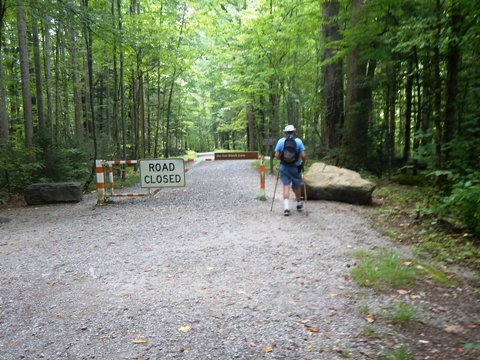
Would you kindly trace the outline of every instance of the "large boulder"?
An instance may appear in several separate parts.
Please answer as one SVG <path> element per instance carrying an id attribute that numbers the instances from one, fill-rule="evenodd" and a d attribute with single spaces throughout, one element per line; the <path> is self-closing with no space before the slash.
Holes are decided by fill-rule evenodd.
<path id="1" fill-rule="evenodd" d="M 370 205 L 372 202 L 372 193 L 375 187 L 372 182 L 362 179 L 360 175 L 356 172 L 351 170 L 334 166 L 328 165 L 324 163 L 314 163 L 304 175 L 304 180 L 307 192 L 307 200 L 324 200 L 344 202 L 353 204 Z"/>
<path id="2" fill-rule="evenodd" d="M 76 183 L 36 183 L 38 184 L 33 184 L 27 187 L 24 192 L 24 196 L 25 200 L 28 205 L 34 205 L 54 203 L 74 202 L 78 202 L 82 200 L 82 194 L 80 184 Z"/>

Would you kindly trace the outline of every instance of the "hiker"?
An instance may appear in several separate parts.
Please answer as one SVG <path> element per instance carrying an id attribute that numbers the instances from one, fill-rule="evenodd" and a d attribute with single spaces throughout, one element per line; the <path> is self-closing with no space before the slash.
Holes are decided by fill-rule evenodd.
<path id="1" fill-rule="evenodd" d="M 279 175 L 283 185 L 284 213 L 285 217 L 290 215 L 289 200 L 289 192 L 290 184 L 295 195 L 296 201 L 296 207 L 298 211 L 302 211 L 304 206 L 301 200 L 301 186 L 303 169 L 306 159 L 305 148 L 301 138 L 295 138 L 295 134 L 296 128 L 292 125 L 287 125 L 284 130 L 285 137 L 279 139 L 275 148 L 275 158 L 280 160 Z"/>

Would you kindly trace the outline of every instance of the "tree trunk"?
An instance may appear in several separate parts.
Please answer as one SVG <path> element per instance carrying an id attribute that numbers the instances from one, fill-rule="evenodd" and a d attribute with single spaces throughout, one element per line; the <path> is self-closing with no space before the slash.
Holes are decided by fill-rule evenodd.
<path id="1" fill-rule="evenodd" d="M 81 142 L 83 137 L 82 110 L 82 106 L 81 84 L 77 58 L 77 49 L 75 31 L 74 26 L 70 26 L 69 30 L 70 34 L 71 52 L 71 62 L 73 77 L 73 87 L 74 109 L 74 116 L 75 136 L 77 141 Z"/>
<path id="2" fill-rule="evenodd" d="M 50 134 L 50 138 L 53 142 L 53 116 L 52 93 L 52 87 L 49 85 L 52 84 L 51 75 L 50 55 L 51 51 L 50 32 L 50 28 L 48 24 L 50 23 L 50 18 L 47 16 L 45 21 L 46 25 L 44 31 L 44 50 L 45 82 L 46 86 L 47 106 L 47 125 L 49 129 Z"/>
<path id="3" fill-rule="evenodd" d="M 111 13 L 113 21 L 112 26 L 113 33 L 115 34 L 113 40 L 113 52 L 112 56 L 113 68 L 113 115 L 112 113 L 113 121 L 113 139 L 115 146 L 117 159 L 120 157 L 120 144 L 119 135 L 118 108 L 119 104 L 118 77 L 118 69 L 117 58 L 118 36 L 116 35 L 116 31 L 117 23 L 118 19 L 116 19 L 117 14 L 115 8 L 116 1 L 112 0 L 111 5 Z"/>
<path id="4" fill-rule="evenodd" d="M 62 29 L 61 24 L 57 24 L 56 35 L 55 58 L 54 62 L 55 80 L 55 111 L 53 129 L 53 138 L 54 142 L 58 142 L 58 136 L 60 124 L 61 103 L 60 92 L 60 46 L 61 48 L 60 42 Z"/>
<path id="5" fill-rule="evenodd" d="M 68 73 L 64 65 L 61 72 L 63 81 L 62 82 L 63 107 L 61 112 L 63 116 L 62 117 L 62 122 L 64 125 L 63 132 L 64 130 L 64 137 L 66 141 L 70 141 L 72 134 L 72 128 L 70 116 L 71 112 L 70 111 L 71 95 L 69 90 Z M 61 39 L 61 64 L 67 64 L 67 48 L 66 39 L 68 35 L 66 32 L 67 30 L 65 27 L 65 32 Z"/>
<path id="6" fill-rule="evenodd" d="M 120 93 L 120 110 L 122 134 L 122 153 L 123 159 L 126 159 L 126 109 L 125 90 L 124 67 L 124 50 L 123 46 L 122 25 L 121 0 L 117 0 L 118 25 L 119 37 L 120 37 L 119 44 L 120 49 L 119 62 L 120 67 L 119 71 Z M 125 174 L 124 172 L 123 177 L 124 179 Z"/>
<path id="7" fill-rule="evenodd" d="M 386 129 L 387 166 L 388 176 L 390 177 L 394 159 L 395 153 L 395 141 L 396 121 L 395 117 L 396 109 L 396 93 L 397 89 L 396 78 L 397 74 L 396 67 L 392 64 L 387 64 L 387 82 L 386 107 L 385 115 Z"/>
<path id="8" fill-rule="evenodd" d="M 165 134 L 164 157 L 168 158 L 170 154 L 170 137 L 171 117 L 171 112 L 172 112 L 171 108 L 173 96 L 173 91 L 175 82 L 176 74 L 176 69 L 175 69 L 171 80 L 168 98 L 166 118 Z"/>
<path id="9" fill-rule="evenodd" d="M 40 56 L 39 36 L 38 29 L 36 22 L 34 21 L 32 28 L 32 38 L 34 58 L 35 79 L 36 85 L 36 100 L 37 112 L 39 127 L 40 132 L 43 133 L 45 131 L 46 127 L 44 112 L 43 90 L 42 79 L 42 70 Z"/>
<path id="10" fill-rule="evenodd" d="M 178 55 L 175 59 L 174 69 L 171 80 L 168 98 L 166 119 L 165 134 L 165 145 L 164 152 L 165 158 L 169 158 L 170 136 L 171 116 L 172 110 L 172 106 L 173 92 L 176 79 L 177 75 L 177 67 Z M 176 48 L 178 53 L 180 46 L 183 34 L 185 23 L 185 19 L 187 7 L 186 8 L 186 4 L 183 8 L 181 23 L 179 33 L 177 39 L 177 44 Z"/>
<path id="11" fill-rule="evenodd" d="M 25 16 L 25 12 L 22 5 L 17 5 L 16 11 L 18 31 L 19 53 L 20 57 L 21 79 L 22 87 L 23 107 L 25 138 L 25 143 L 28 149 L 33 148 L 33 133 L 32 110 L 32 103 L 30 83 L 29 62 L 27 42 L 27 38 Z"/>
<path id="12" fill-rule="evenodd" d="M 324 72 L 324 94 L 323 98 L 324 104 L 324 119 L 322 129 L 322 141 L 326 151 L 340 147 L 340 131 L 343 125 L 343 91 L 343 62 L 339 60 L 333 63 L 328 62 L 334 55 L 333 46 L 327 46 L 323 56 L 323 60 L 328 63 L 323 66 Z M 336 19 L 339 13 L 340 6 L 338 0 L 324 1 L 322 5 L 323 11 L 323 25 L 322 29 L 324 41 L 328 42 L 339 41 L 341 38 L 338 23 Z"/>
<path id="13" fill-rule="evenodd" d="M 92 42 L 91 31 L 86 20 L 85 19 L 83 24 L 84 28 L 84 34 L 86 43 L 87 71 L 88 83 L 90 106 L 90 111 L 92 123 L 92 134 L 94 150 L 92 169 L 91 175 L 89 179 L 85 184 L 84 188 L 87 189 L 95 174 L 96 160 L 98 157 L 98 149 L 96 133 L 96 127 L 94 107 L 93 96 L 93 59 Z M 83 0 L 83 5 L 85 10 L 88 11 L 88 0 Z"/>
<path id="14" fill-rule="evenodd" d="M 440 0 L 436 0 L 437 23 L 436 26 L 436 42 L 434 46 L 433 67 L 434 73 L 433 84 L 434 98 L 433 111 L 435 130 L 435 166 L 437 170 L 443 169 L 442 156 L 442 136 L 441 101 L 441 88 L 440 59 L 440 47 L 441 25 L 440 21 L 441 19 L 441 7 Z M 441 178 L 437 176 L 436 181 L 437 186 L 440 186 Z"/>
<path id="15" fill-rule="evenodd" d="M 131 106 L 131 119 L 132 137 L 131 141 L 133 142 L 133 147 L 132 159 L 138 159 L 139 149 L 139 125 L 138 92 L 137 87 L 138 89 L 137 78 L 133 69 L 131 72 L 130 90 L 132 103 Z"/>
<path id="16" fill-rule="evenodd" d="M 444 141 L 447 145 L 454 138 L 456 133 L 457 115 L 458 82 L 461 55 L 460 51 L 459 42 L 462 35 L 459 28 L 463 22 L 463 18 L 455 1 L 452 0 L 450 16 L 450 25 L 453 38 L 449 41 L 447 57 L 446 101 L 445 116 Z M 445 161 L 448 161 L 450 153 L 448 150 L 444 152 Z"/>
<path id="17" fill-rule="evenodd" d="M 140 67 L 140 65 L 138 62 L 137 75 L 138 76 L 137 83 L 137 92 L 138 90 L 137 97 L 138 104 L 137 108 L 138 110 L 139 132 L 139 150 L 140 150 L 139 154 L 140 158 L 144 158 L 146 153 L 146 135 L 145 112 L 144 86 L 143 72 Z M 141 62 L 141 59 L 138 61 Z"/>
<path id="18" fill-rule="evenodd" d="M 345 121 L 343 143 L 345 162 L 346 165 L 354 169 L 364 169 L 367 163 L 368 151 L 368 125 L 371 109 L 371 89 L 368 80 L 373 76 L 375 68 L 375 62 L 368 63 L 361 58 L 361 53 L 360 48 L 353 48 L 348 56 L 348 67 Z M 360 19 L 360 13 L 364 0 L 353 0 L 352 9 L 352 28 L 355 28 Z"/>
<path id="19" fill-rule="evenodd" d="M 4 18 L 6 11 L 6 1 L 0 0 L 0 144 L 3 142 L 7 142 L 9 138 L 9 119 L 7 109 L 7 98 L 5 85 L 4 80 L 3 58 L 2 54 L 3 46 L 3 38 Z"/>
<path id="20" fill-rule="evenodd" d="M 406 164 L 410 157 L 411 139 L 412 112 L 413 85 L 414 76 L 413 75 L 413 59 L 409 57 L 408 62 L 405 89 L 405 123 L 404 136 L 403 159 L 403 163 Z"/>
<path id="21" fill-rule="evenodd" d="M 246 107 L 247 125 L 248 146 L 248 150 L 250 151 L 254 151 L 256 147 L 256 142 L 255 133 L 256 135 L 255 126 L 255 116 L 253 112 L 253 105 L 249 102 Z"/>
<path id="22" fill-rule="evenodd" d="M 417 96 L 416 103 L 416 112 L 414 128 L 415 130 L 414 132 L 415 134 L 413 142 L 413 151 L 417 152 L 420 146 L 420 140 L 418 135 L 422 127 L 423 117 L 423 113 L 422 88 L 420 72 L 420 67 L 417 49 L 414 47 L 413 51 L 415 68 L 416 92 Z M 413 162 L 413 174 L 417 176 L 418 170 L 418 161 L 416 157 Z"/>
<path id="23" fill-rule="evenodd" d="M 7 99 L 6 95 L 6 91 L 4 81 L 4 75 L 2 55 L 1 39 L 0 42 L 0 143 L 9 141 L 9 119 L 6 104 Z M 0 33 L 1 31 L 1 24 L 0 26 Z"/>
<path id="24" fill-rule="evenodd" d="M 152 133 L 151 124 L 151 108 L 150 104 L 151 102 L 150 95 L 151 97 L 150 86 L 150 77 L 147 71 L 145 78 L 145 83 L 143 86 L 143 92 L 144 102 L 143 104 L 145 115 L 146 136 L 145 147 L 146 156 L 149 157 L 151 156 L 151 138 Z"/>
<path id="25" fill-rule="evenodd" d="M 162 96 L 161 89 L 161 74 L 160 61 L 158 61 L 157 66 L 157 100 L 156 125 L 154 143 L 154 157 L 157 158 L 159 154 L 158 147 L 160 129 L 162 125 L 161 119 L 162 119 L 163 106 L 162 106 L 166 96 Z M 164 89 L 163 95 L 166 93 Z M 166 84 L 163 88 L 165 89 Z M 162 98 L 162 103 L 161 101 Z"/>

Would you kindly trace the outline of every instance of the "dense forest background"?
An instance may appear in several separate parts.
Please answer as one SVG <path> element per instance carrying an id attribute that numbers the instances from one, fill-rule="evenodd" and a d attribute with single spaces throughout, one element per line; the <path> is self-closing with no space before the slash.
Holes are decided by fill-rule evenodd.
<path id="1" fill-rule="evenodd" d="M 88 183 L 95 159 L 133 159 L 177 156 L 188 150 L 200 152 L 218 149 L 258 150 L 268 154 L 264 139 L 278 138 L 286 124 L 294 124 L 305 143 L 309 157 L 367 172 L 376 176 L 402 179 L 435 186 L 438 196 L 435 211 L 446 214 L 480 234 L 480 58 L 480 2 L 476 0 L 204 0 L 192 1 L 156 0 L 0 0 L 0 192 L 10 194 L 35 181 L 62 181 L 75 179 Z"/>

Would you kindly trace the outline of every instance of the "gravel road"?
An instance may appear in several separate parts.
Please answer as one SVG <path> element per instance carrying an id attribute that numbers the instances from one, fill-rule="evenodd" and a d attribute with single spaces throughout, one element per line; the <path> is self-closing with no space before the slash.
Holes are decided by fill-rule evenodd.
<path id="1" fill-rule="evenodd" d="M 359 333 L 365 322 L 359 312 L 363 290 L 356 287 L 349 275 L 353 260 L 348 252 L 355 249 L 380 247 L 390 244 L 370 228 L 361 213 L 365 209 L 346 204 L 316 201 L 307 203 L 308 214 L 295 212 L 289 217 L 282 216 L 281 186 L 278 190 L 272 213 L 270 207 L 275 181 L 274 175 L 267 175 L 267 201 L 256 200 L 259 190 L 259 176 L 248 161 L 202 161 L 194 163 L 186 177 L 187 187 L 164 189 L 154 198 L 128 198 L 103 206 L 95 206 L 95 194 L 87 194 L 81 203 L 26 207 L 3 207 L 0 216 L 10 221 L 0 224 L 0 359 L 11 359 L 344 359 L 347 352 L 355 359 L 369 359 L 384 352 L 383 343 L 362 338 Z"/>

